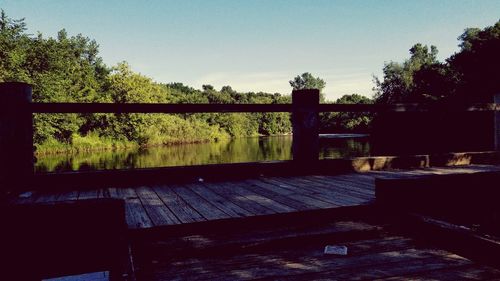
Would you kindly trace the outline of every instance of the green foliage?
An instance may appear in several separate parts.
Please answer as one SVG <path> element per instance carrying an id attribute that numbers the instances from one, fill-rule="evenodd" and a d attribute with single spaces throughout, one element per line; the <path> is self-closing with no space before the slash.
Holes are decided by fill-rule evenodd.
<path id="1" fill-rule="evenodd" d="M 49 138 L 42 143 L 36 145 L 38 155 L 42 155 L 56 153 L 80 153 L 93 151 L 116 150 L 138 147 L 137 143 L 123 140 L 118 140 L 99 136 L 97 133 L 90 133 L 83 137 L 77 134 L 71 135 L 71 142 L 61 142 L 53 138 Z"/>
<path id="2" fill-rule="evenodd" d="M 415 86 L 414 75 L 421 70 L 438 65 L 437 56 L 438 51 L 436 47 L 432 46 L 429 48 L 418 43 L 413 46 L 410 50 L 410 58 L 402 63 L 392 62 L 385 64 L 383 69 L 384 79 L 381 81 L 375 77 L 375 81 L 376 85 L 375 90 L 375 98 L 377 102 L 386 103 L 394 103 L 413 100 L 416 93 Z"/>
<path id="3" fill-rule="evenodd" d="M 370 126 L 372 117 L 369 113 L 355 112 L 329 112 L 320 114 L 320 133 L 349 133 L 353 132 L 360 133 L 365 133 L 370 131 Z M 335 101 L 334 103 L 341 104 L 370 104 L 374 102 L 372 100 L 364 96 L 356 94 L 345 95 Z"/>
<path id="4" fill-rule="evenodd" d="M 297 76 L 292 80 L 289 81 L 289 82 L 291 86 L 294 90 L 311 89 L 317 89 L 321 91 L 323 90 L 326 85 L 325 81 L 318 77 L 314 77 L 311 73 L 307 72 Z"/>
<path id="5" fill-rule="evenodd" d="M 318 77 L 314 77 L 311 73 L 307 72 L 304 73 L 300 75 L 298 75 L 292 80 L 289 81 L 290 85 L 293 89 L 293 90 L 312 89 L 318 89 L 320 92 L 320 97 L 321 103 L 325 101 L 323 90 L 326 86 L 326 82 L 322 79 Z"/>
<path id="6" fill-rule="evenodd" d="M 34 37 L 25 33 L 26 27 L 23 19 L 17 20 L 11 19 L 2 10 L 0 19 L 0 81 L 23 81 L 33 85 L 33 98 L 35 102 L 103 102 L 126 103 L 272 103 L 282 99 L 279 94 L 255 93 L 238 93 L 228 85 L 217 91 L 213 86 L 205 85 L 202 91 L 185 86 L 181 83 L 159 84 L 144 76 L 133 72 L 128 64 L 124 62 L 110 68 L 104 65 L 98 54 L 98 46 L 96 42 L 80 35 L 70 37 L 65 30 L 61 30 L 55 38 L 44 38 L 41 33 Z M 264 118 L 262 114 L 194 114 L 175 115 L 155 114 L 35 114 L 34 119 L 35 126 L 34 141 L 39 154 L 67 151 L 85 151 L 93 149 L 114 149 L 133 146 L 147 146 L 220 140 L 231 137 L 252 136 L 259 134 L 275 134 L 291 131 L 289 117 L 273 113 Z"/>
<path id="7" fill-rule="evenodd" d="M 240 93 L 225 85 L 219 91 L 210 85 L 203 85 L 201 90 L 186 86 L 181 83 L 160 84 L 140 74 L 134 72 L 125 61 L 112 67 L 106 66 L 99 55 L 99 47 L 96 42 L 82 35 L 69 36 L 64 29 L 59 31 L 56 38 L 45 38 L 41 33 L 35 36 L 27 34 L 24 19 L 14 20 L 1 11 L 0 18 L 0 82 L 9 81 L 23 81 L 33 85 L 33 101 L 38 102 L 83 102 L 96 103 L 100 102 L 123 103 L 215 103 L 219 104 L 240 103 L 291 103 L 291 97 L 259 92 Z M 150 146 L 223 140 L 230 138 L 264 135 L 291 134 L 290 113 L 235 113 L 229 114 L 203 113 L 196 114 L 34 114 L 34 142 L 38 149 L 38 153 L 88 151 L 94 149 L 117 149 L 134 146 Z M 296 89 L 324 89 L 325 84 L 323 80 L 308 73 L 304 73 L 289 82 Z M 325 97 L 321 94 L 322 102 Z"/>
<path id="8" fill-rule="evenodd" d="M 440 62 L 436 60 L 437 50 L 434 46 L 429 47 L 416 44 L 410 50 L 410 58 L 402 63 L 391 62 L 385 65 L 383 71 L 384 76 L 382 82 L 375 76 L 375 98 L 377 102 L 384 103 L 411 102 L 457 102 L 461 103 L 480 102 L 491 102 L 491 95 L 500 92 L 500 85 L 497 80 L 500 75 L 500 28 L 500 20 L 492 26 L 483 29 L 473 28 L 466 29 L 463 34 L 458 37 L 460 50 L 444 62 Z"/>
<path id="9" fill-rule="evenodd" d="M 460 99 L 471 102 L 491 102 L 491 95 L 496 94 L 500 92 L 500 84 L 498 80 L 500 76 L 500 19 L 493 26 L 487 27 L 482 30 L 475 28 L 466 29 L 464 33 L 459 37 L 461 50 L 457 53 L 450 57 L 447 61 L 453 75 L 454 89 L 458 99 Z"/>

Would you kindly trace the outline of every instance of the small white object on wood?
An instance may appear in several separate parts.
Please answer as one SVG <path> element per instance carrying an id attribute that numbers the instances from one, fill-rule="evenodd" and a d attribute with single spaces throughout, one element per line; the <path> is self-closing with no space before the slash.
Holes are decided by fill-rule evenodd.
<path id="1" fill-rule="evenodd" d="M 324 250 L 324 254 L 339 255 L 347 255 L 347 248 L 346 246 L 332 245 L 327 245 Z"/>

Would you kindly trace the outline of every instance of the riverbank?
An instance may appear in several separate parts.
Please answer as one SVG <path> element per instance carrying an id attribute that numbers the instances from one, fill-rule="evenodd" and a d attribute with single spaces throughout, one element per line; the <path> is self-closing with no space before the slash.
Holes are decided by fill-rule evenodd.
<path id="1" fill-rule="evenodd" d="M 163 146 L 198 143 L 201 143 L 229 139 L 229 137 L 223 136 L 203 138 L 192 138 L 188 139 L 170 138 L 158 138 L 157 141 L 150 141 L 140 144 L 136 142 L 125 140 L 120 140 L 98 136 L 97 134 L 90 134 L 86 136 L 82 136 L 74 134 L 71 139 L 71 143 L 65 143 L 52 139 L 50 139 L 40 144 L 35 144 L 36 149 L 35 154 L 37 156 L 42 156 L 62 154 L 73 154 L 97 152 L 125 150 Z"/>
<path id="2" fill-rule="evenodd" d="M 124 149 L 129 149 L 138 148 L 139 144 L 129 141 L 100 137 L 94 134 L 92 134 L 85 136 L 74 134 L 71 138 L 71 143 L 64 143 L 54 139 L 49 139 L 40 144 L 35 144 L 36 151 L 35 152 L 35 156 L 39 156 L 61 154 L 72 154 L 90 152 L 113 151 Z"/>

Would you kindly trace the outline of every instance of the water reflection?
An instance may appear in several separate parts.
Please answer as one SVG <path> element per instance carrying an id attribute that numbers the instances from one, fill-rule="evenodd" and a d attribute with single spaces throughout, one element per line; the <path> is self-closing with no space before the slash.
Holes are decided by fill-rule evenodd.
<path id="1" fill-rule="evenodd" d="M 254 162 L 270 160 L 290 160 L 292 156 L 292 136 L 275 136 L 269 137 L 241 138 L 228 141 L 210 143 L 188 144 L 116 151 L 102 151 L 89 153 L 63 154 L 39 156 L 35 168 L 36 172 L 91 170 L 116 169 L 145 168 L 225 163 L 248 162 Z M 358 156 L 366 156 L 370 154 L 370 145 L 367 137 L 337 136 L 328 135 L 320 137 L 320 158 L 344 158 Z"/>

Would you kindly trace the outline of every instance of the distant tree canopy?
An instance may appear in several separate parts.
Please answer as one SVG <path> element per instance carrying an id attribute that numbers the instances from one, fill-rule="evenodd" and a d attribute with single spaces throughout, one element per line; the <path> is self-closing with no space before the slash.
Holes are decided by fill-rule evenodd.
<path id="1" fill-rule="evenodd" d="M 459 103 L 476 102 L 491 102 L 491 95 L 500 92 L 500 39 L 500 20 L 494 25 L 483 29 L 471 28 L 466 29 L 464 33 L 458 37 L 460 41 L 460 50 L 451 56 L 444 62 L 439 62 L 436 57 L 438 51 L 435 46 L 428 47 L 421 44 L 415 44 L 410 50 L 410 58 L 402 63 L 392 62 L 386 64 L 383 69 L 383 80 L 374 77 L 375 83 L 375 101 L 381 103 L 414 102 L 436 102 L 434 101 Z"/>

